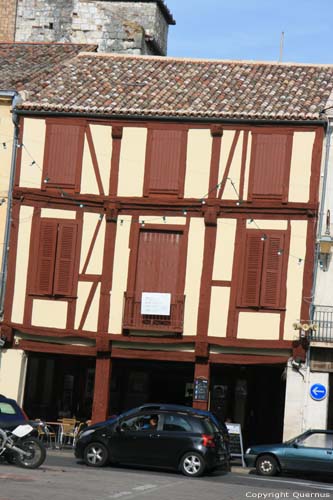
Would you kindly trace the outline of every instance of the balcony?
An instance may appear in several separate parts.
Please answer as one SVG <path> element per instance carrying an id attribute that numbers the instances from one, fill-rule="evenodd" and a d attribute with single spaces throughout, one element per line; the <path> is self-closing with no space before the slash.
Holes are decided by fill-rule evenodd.
<path id="1" fill-rule="evenodd" d="M 161 315 L 141 314 L 141 302 L 135 294 L 125 293 L 124 304 L 123 331 L 129 333 L 134 330 L 137 331 L 158 332 L 177 335 L 183 332 L 184 305 L 185 299 L 185 295 L 180 295 L 172 294 L 170 310 L 170 315 L 168 316 Z"/>
<path id="2" fill-rule="evenodd" d="M 314 306 L 314 316 L 313 323 L 318 326 L 316 330 L 312 330 L 311 337 L 311 341 L 316 342 L 320 342 L 333 343 L 333 306 Z"/>

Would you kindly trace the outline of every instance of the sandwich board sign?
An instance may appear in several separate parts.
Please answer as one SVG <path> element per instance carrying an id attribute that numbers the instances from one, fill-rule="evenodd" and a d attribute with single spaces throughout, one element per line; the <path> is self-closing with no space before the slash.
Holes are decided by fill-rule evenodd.
<path id="1" fill-rule="evenodd" d="M 237 423 L 226 423 L 229 434 L 230 441 L 229 442 L 229 446 L 231 458 L 240 458 L 242 462 L 242 466 L 245 467 L 244 454 L 243 443 L 242 436 L 241 425 Z"/>

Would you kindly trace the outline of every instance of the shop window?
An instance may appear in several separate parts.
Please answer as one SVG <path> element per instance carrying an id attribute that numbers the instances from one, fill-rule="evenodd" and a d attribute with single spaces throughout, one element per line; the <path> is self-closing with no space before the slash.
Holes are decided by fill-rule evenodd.
<path id="1" fill-rule="evenodd" d="M 263 199 L 287 201 L 292 148 L 292 133 L 275 133 L 252 132 L 252 143 L 250 167 L 249 187 L 248 200 Z"/>
<path id="2" fill-rule="evenodd" d="M 84 140 L 84 125 L 56 120 L 50 120 L 46 122 L 46 132 L 43 175 L 43 189 L 58 187 L 79 191 L 80 173 L 82 163 Z"/>
<path id="3" fill-rule="evenodd" d="M 165 129 L 148 129 L 144 190 L 144 195 L 147 196 L 154 194 L 164 194 L 176 196 L 182 196 L 184 183 L 186 155 L 186 146 L 187 132 L 182 129 L 175 130 Z"/>
<path id="4" fill-rule="evenodd" d="M 78 227 L 76 222 L 72 221 L 61 221 L 49 219 L 41 220 L 40 225 L 38 245 L 38 250 L 35 256 L 37 265 L 36 266 L 35 288 L 34 293 L 37 295 L 60 296 L 71 296 L 74 284 L 74 271 L 76 244 Z"/>
<path id="5" fill-rule="evenodd" d="M 279 309 L 284 307 L 283 289 L 286 278 L 284 269 L 285 249 L 285 233 L 282 231 L 269 231 L 265 233 L 261 231 L 252 230 L 247 232 L 246 237 L 243 264 L 243 271 L 241 274 L 242 281 L 238 301 L 238 305 L 242 307 L 257 308 Z"/>

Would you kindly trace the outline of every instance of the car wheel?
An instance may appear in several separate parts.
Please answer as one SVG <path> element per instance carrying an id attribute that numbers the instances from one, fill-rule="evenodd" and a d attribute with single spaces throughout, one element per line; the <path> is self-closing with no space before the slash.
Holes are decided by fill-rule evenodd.
<path id="1" fill-rule="evenodd" d="M 88 445 L 85 449 L 84 454 L 84 460 L 87 465 L 95 467 L 101 467 L 105 465 L 109 460 L 107 448 L 101 443 L 93 442 Z"/>
<path id="2" fill-rule="evenodd" d="M 276 475 L 279 469 L 277 461 L 273 456 L 269 455 L 262 455 L 257 459 L 256 466 L 256 470 L 258 474 L 268 476 L 272 476 Z"/>
<path id="3" fill-rule="evenodd" d="M 180 464 L 180 469 L 183 474 L 187 476 L 193 477 L 197 477 L 202 475 L 204 471 L 205 467 L 205 463 L 203 457 L 199 453 L 193 452 L 187 452 L 182 458 Z"/>

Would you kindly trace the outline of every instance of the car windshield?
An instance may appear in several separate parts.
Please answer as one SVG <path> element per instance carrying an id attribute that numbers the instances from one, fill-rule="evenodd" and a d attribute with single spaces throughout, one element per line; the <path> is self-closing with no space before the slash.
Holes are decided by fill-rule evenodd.
<path id="1" fill-rule="evenodd" d="M 9 415 L 14 415 L 16 414 L 16 410 L 15 409 L 11 404 L 4 402 L 0 402 L 0 414 Z"/>
<path id="2" fill-rule="evenodd" d="M 216 425 L 212 420 L 206 417 L 200 417 L 200 419 L 203 425 L 205 433 L 212 434 L 219 432 L 220 432 L 219 428 Z"/>
<path id="3" fill-rule="evenodd" d="M 304 438 L 308 433 L 309 432 L 305 432 L 289 440 L 284 442 L 284 444 L 291 444 L 296 441 L 298 441 L 304 439 Z"/>

